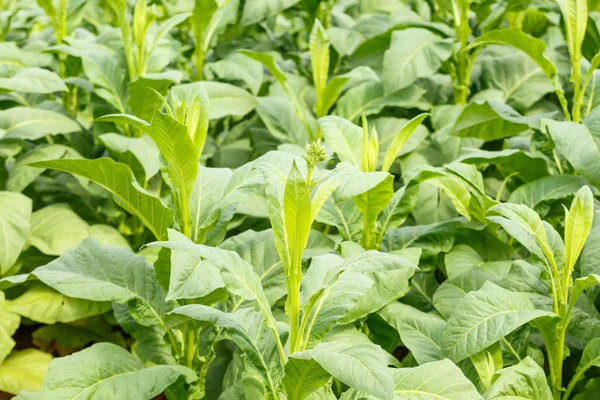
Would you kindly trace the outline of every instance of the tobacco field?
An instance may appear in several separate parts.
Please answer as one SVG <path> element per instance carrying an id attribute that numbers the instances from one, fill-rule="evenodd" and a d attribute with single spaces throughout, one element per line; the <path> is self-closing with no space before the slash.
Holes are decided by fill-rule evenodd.
<path id="1" fill-rule="evenodd" d="M 600 2 L 593 0 L 0 0 L 0 400 L 600 400 L 600 70 Z"/>

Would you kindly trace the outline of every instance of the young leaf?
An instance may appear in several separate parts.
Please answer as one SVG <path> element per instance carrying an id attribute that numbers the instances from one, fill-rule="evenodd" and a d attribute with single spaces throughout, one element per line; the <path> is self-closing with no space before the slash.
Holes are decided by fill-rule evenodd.
<path id="1" fill-rule="evenodd" d="M 583 186 L 577 193 L 572 203 L 571 207 L 566 214 L 565 221 L 565 247 L 566 251 L 565 258 L 565 271 L 567 282 L 571 282 L 571 276 L 577 260 L 582 250 L 591 230 L 594 213 L 594 201 L 592 193 L 588 186 Z"/>
<path id="2" fill-rule="evenodd" d="M 392 143 L 386 152 L 381 171 L 388 172 L 399 153 L 410 137 L 429 114 L 426 112 L 415 117 L 406 123 L 395 136 Z"/>
<path id="3" fill-rule="evenodd" d="M 52 355 L 33 348 L 29 348 L 24 350 L 12 352 L 0 365 L 0 390 L 13 394 L 18 394 L 21 390 L 30 391 L 36 391 L 40 390 L 45 375 L 49 365 L 53 358 Z"/>
<path id="4" fill-rule="evenodd" d="M 329 66 L 329 42 L 327 36 L 323 27 L 318 19 L 315 19 L 309 40 L 309 51 L 310 51 L 314 85 L 317 95 L 317 102 L 315 106 L 315 110 L 321 110 L 323 107 L 323 97 L 328 78 Z M 321 117 L 323 115 L 317 115 L 317 117 Z"/>

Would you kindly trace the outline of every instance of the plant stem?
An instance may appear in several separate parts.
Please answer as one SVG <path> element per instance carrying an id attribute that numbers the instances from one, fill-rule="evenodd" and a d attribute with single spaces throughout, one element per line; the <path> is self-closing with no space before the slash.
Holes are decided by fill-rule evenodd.
<path id="1" fill-rule="evenodd" d="M 300 289 L 298 276 L 294 271 L 288 280 L 289 313 L 290 325 L 290 354 L 298 350 L 299 338 L 300 310 L 299 291 Z"/>

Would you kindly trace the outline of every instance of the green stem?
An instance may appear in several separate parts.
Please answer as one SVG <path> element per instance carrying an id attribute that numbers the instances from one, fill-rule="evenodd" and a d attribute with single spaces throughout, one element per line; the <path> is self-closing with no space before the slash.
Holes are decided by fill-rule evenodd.
<path id="1" fill-rule="evenodd" d="M 292 271 L 292 274 L 288 280 L 289 313 L 290 325 L 290 353 L 293 353 L 298 350 L 299 340 L 300 309 L 299 290 L 300 289 L 298 275 Z"/>

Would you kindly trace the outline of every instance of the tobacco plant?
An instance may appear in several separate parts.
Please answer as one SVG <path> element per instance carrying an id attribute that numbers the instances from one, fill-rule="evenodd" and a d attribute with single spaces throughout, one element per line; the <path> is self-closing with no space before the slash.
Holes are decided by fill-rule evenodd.
<path id="1" fill-rule="evenodd" d="M 500 399 L 583 400 L 596 398 L 600 382 L 600 338 L 597 195 L 600 182 L 598 72 L 600 45 L 598 3 L 573 0 L 555 2 L 344 0 L 132 0 L 0 0 L 0 398 L 33 399 L 354 399 Z"/>

